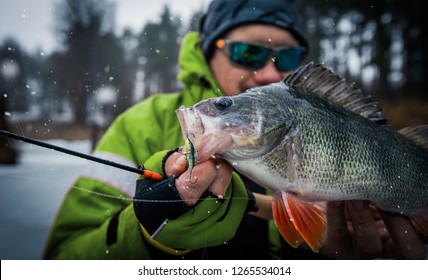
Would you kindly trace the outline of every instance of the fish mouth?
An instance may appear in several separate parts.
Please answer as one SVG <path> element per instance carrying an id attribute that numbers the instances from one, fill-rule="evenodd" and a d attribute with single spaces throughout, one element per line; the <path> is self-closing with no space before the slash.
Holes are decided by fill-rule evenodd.
<path id="1" fill-rule="evenodd" d="M 182 106 L 176 111 L 181 127 L 182 134 L 184 139 L 189 139 L 195 149 L 196 157 L 196 164 L 204 161 L 216 155 L 217 152 L 232 145 L 233 141 L 231 134 L 221 129 L 220 128 L 219 122 L 216 118 L 208 117 L 199 113 L 192 107 L 187 108 Z"/>
<path id="2" fill-rule="evenodd" d="M 187 108 L 183 106 L 180 106 L 176 111 L 180 124 L 182 133 L 184 139 L 188 139 L 190 134 L 190 136 L 195 133 L 200 134 L 204 134 L 205 130 L 205 128 L 201 118 L 194 110 L 193 107 Z M 193 142 L 191 138 L 190 140 Z M 195 136 L 192 137 L 195 138 Z"/>

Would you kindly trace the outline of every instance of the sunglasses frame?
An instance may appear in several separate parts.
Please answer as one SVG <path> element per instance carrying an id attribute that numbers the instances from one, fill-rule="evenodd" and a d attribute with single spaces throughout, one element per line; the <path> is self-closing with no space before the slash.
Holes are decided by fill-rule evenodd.
<path id="1" fill-rule="evenodd" d="M 265 45 L 250 42 L 240 41 L 236 41 L 228 39 L 218 39 L 216 42 L 216 47 L 224 52 L 229 56 L 229 60 L 235 65 L 249 69 L 256 70 L 263 68 L 268 63 L 269 59 L 273 59 L 276 69 L 280 72 L 284 72 L 291 71 L 299 67 L 297 66 L 291 69 L 284 70 L 280 70 L 277 63 L 280 51 L 287 50 L 301 50 L 301 56 L 299 65 L 306 55 L 307 51 L 305 47 L 298 46 L 298 47 L 293 46 L 287 47 L 269 47 Z M 234 43 L 245 44 L 251 46 L 263 48 L 268 50 L 268 55 L 265 61 L 261 65 L 260 67 L 255 67 L 247 65 L 242 64 L 238 62 L 233 61 L 232 56 L 232 46 Z"/>

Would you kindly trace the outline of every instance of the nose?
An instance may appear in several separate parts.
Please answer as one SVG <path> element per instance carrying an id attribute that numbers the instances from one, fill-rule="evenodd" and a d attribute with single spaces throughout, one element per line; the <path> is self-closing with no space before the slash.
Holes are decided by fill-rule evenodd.
<path id="1" fill-rule="evenodd" d="M 284 73 L 278 71 L 272 59 L 269 59 L 269 60 L 266 65 L 262 68 L 255 71 L 254 72 L 254 81 L 260 85 L 268 84 L 280 81 L 281 80 L 285 77 Z"/>

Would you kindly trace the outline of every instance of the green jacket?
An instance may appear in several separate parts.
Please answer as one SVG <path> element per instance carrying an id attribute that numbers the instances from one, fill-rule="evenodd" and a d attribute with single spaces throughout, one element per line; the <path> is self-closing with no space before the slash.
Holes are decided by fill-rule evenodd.
<path id="1" fill-rule="evenodd" d="M 247 197 L 245 187 L 238 175 L 234 174 L 226 195 L 226 203 L 215 203 L 211 200 L 204 201 L 175 220 L 169 222 L 153 240 L 143 236 L 142 231 L 133 211 L 132 199 L 135 189 L 135 182 L 139 177 L 129 172 L 94 163 L 79 177 L 70 189 L 55 220 L 43 254 L 43 258 L 52 259 L 140 259 L 173 258 L 175 253 L 169 254 L 165 248 L 180 248 L 176 254 L 186 257 L 187 251 L 181 249 L 197 250 L 205 247 L 223 245 L 233 238 L 244 215 L 247 199 L 227 199 L 231 197 Z M 178 78 L 184 85 L 183 91 L 179 93 L 154 95 L 128 109 L 114 121 L 101 140 L 94 154 L 101 157 L 124 164 L 135 166 L 144 162 L 146 169 L 162 172 L 162 159 L 167 151 L 180 146 L 184 143 L 179 123 L 174 110 L 181 106 L 190 106 L 202 99 L 223 95 L 222 94 L 207 64 L 199 46 L 197 33 L 190 33 L 185 36 L 179 57 L 180 71 Z M 271 220 L 268 247 L 274 251 L 278 246 L 279 234 Z"/>

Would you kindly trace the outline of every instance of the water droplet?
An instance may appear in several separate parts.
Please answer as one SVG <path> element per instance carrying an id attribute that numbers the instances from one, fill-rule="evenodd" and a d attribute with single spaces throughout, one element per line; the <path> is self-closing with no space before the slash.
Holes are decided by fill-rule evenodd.
<path id="1" fill-rule="evenodd" d="M 211 214 L 211 211 L 209 210 L 206 212 L 209 214 Z"/>
<path id="2" fill-rule="evenodd" d="M 27 84 L 26 87 L 28 89 L 31 87 Z"/>
<path id="3" fill-rule="evenodd" d="M 159 49 L 155 49 L 155 52 L 159 54 L 160 52 L 160 50 Z"/>
<path id="4" fill-rule="evenodd" d="M 40 55 L 43 56 L 45 55 L 44 52 L 40 52 Z"/>
<path id="5" fill-rule="evenodd" d="M 232 166 L 237 166 L 238 165 L 235 161 L 234 163 L 233 161 Z"/>
<path id="6" fill-rule="evenodd" d="M 403 232 L 406 234 L 409 232 L 406 230 Z"/>
<path id="7" fill-rule="evenodd" d="M 216 167 L 216 169 L 220 169 L 221 168 L 221 164 L 217 164 Z"/>
<path id="8" fill-rule="evenodd" d="M 9 96 L 6 94 L 4 94 L 3 97 L 6 98 Z"/>
<path id="9" fill-rule="evenodd" d="M 109 254 L 109 250 L 107 249 L 105 252 L 105 254 Z"/>
<path id="10" fill-rule="evenodd" d="M 114 79 L 115 78 L 110 76 L 109 79 L 109 80 L 111 83 Z"/>
<path id="11" fill-rule="evenodd" d="M 6 112 L 4 113 L 6 117 L 7 116 L 10 117 L 11 115 L 11 113 L 10 112 Z"/>

